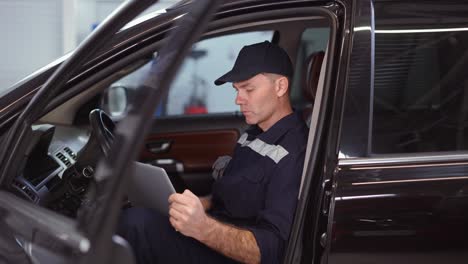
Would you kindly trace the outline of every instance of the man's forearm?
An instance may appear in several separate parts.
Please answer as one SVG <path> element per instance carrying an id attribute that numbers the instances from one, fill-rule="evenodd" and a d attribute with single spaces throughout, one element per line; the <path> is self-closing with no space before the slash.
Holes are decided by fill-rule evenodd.
<path id="1" fill-rule="evenodd" d="M 169 220 L 172 226 L 183 235 L 194 238 L 220 253 L 237 261 L 245 263 L 260 263 L 261 257 L 260 251 L 255 238 L 252 232 L 226 224 L 220 222 L 212 218 L 205 213 L 206 208 L 211 205 L 203 205 L 203 200 L 195 195 L 190 190 L 185 190 L 182 194 L 177 193 L 173 194 L 169 197 Z"/>
<path id="2" fill-rule="evenodd" d="M 210 217 L 208 217 L 205 233 L 203 231 L 203 237 L 197 239 L 209 247 L 226 256 L 234 259 L 237 261 L 244 263 L 260 263 L 261 256 L 260 251 L 255 238 L 252 232 L 222 223 Z"/>

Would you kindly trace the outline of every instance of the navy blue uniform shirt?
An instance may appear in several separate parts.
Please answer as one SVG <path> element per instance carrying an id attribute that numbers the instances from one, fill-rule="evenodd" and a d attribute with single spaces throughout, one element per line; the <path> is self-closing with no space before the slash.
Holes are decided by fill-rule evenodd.
<path id="1" fill-rule="evenodd" d="M 250 127 L 239 139 L 232 159 L 224 170 L 224 175 L 213 184 L 213 207 L 209 213 L 220 221 L 227 222 L 251 231 L 255 237 L 261 253 L 261 263 L 273 264 L 281 262 L 286 244 L 290 231 L 297 202 L 304 160 L 308 129 L 301 117 L 297 113 L 293 113 L 280 120 L 264 132 L 257 126 Z"/>

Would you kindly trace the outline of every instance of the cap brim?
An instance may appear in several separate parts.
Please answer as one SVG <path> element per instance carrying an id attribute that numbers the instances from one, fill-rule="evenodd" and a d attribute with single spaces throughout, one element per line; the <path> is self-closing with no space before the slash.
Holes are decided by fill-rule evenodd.
<path id="1" fill-rule="evenodd" d="M 246 71 L 244 72 L 239 72 L 231 70 L 231 71 L 228 72 L 214 81 L 214 84 L 218 86 L 223 84 L 227 82 L 231 82 L 232 83 L 247 80 L 256 75 L 258 73 L 250 73 Z"/>

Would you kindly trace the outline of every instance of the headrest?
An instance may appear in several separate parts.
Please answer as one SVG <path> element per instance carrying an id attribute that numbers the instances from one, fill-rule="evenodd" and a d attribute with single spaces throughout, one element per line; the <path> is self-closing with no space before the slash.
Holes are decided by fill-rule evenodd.
<path id="1" fill-rule="evenodd" d="M 303 75 L 304 77 L 304 82 L 302 86 L 303 94 L 306 99 L 310 102 L 314 102 L 316 92 L 321 69 L 325 53 L 324 51 L 321 51 L 310 54 L 307 58 L 305 62 L 305 71 Z"/>

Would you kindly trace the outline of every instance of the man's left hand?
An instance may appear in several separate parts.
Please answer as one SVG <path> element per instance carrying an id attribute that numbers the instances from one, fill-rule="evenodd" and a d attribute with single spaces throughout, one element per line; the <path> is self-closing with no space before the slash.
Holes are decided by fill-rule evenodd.
<path id="1" fill-rule="evenodd" d="M 176 193 L 171 195 L 168 200 L 170 205 L 169 208 L 169 219 L 171 224 L 175 229 L 181 233 L 186 236 L 192 237 L 198 240 L 202 239 L 203 231 L 206 226 L 207 221 L 208 217 L 205 212 L 204 208 L 199 198 L 189 190 L 185 190 L 182 194 Z"/>

